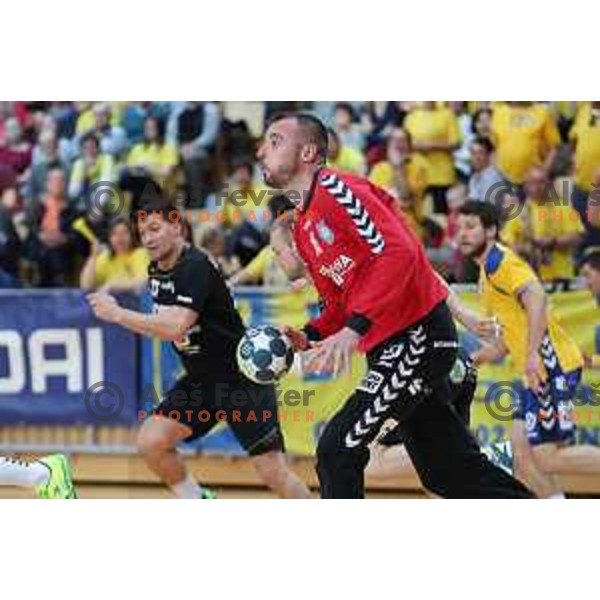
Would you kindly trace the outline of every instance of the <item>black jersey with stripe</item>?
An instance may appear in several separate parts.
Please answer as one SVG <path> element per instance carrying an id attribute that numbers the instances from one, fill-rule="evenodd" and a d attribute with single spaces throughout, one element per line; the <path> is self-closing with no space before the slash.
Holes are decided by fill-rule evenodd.
<path id="1" fill-rule="evenodd" d="M 185 246 L 176 264 L 169 271 L 161 271 L 156 262 L 152 262 L 149 267 L 149 286 L 155 307 L 176 305 L 191 309 L 198 315 L 197 323 L 190 328 L 182 341 L 172 344 L 182 360 L 187 372 L 193 379 L 202 382 L 218 382 L 237 381 L 242 377 L 237 369 L 236 356 L 237 345 L 246 331 L 235 305 L 229 289 L 218 267 L 206 253 L 192 246 Z"/>

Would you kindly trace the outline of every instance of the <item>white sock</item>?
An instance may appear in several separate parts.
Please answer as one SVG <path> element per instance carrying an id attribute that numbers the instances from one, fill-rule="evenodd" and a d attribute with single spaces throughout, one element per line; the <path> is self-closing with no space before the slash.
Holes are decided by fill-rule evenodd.
<path id="1" fill-rule="evenodd" d="M 42 463 L 38 461 L 29 462 L 11 458 L 2 457 L 0 460 L 0 485 L 9 485 L 26 487 L 30 487 L 48 484 L 51 470 Z"/>
<path id="2" fill-rule="evenodd" d="M 548 497 L 548 499 L 556 500 L 561 499 L 566 499 L 565 493 L 559 492 Z"/>
<path id="3" fill-rule="evenodd" d="M 188 474 L 184 480 L 178 484 L 171 486 L 171 489 L 178 499 L 201 499 L 201 489 L 199 485 L 195 482 L 191 475 Z"/>

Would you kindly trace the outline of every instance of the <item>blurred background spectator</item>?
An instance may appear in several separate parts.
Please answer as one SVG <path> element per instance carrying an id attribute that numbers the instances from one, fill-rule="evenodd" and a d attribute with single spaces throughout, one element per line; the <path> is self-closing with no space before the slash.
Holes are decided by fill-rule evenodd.
<path id="1" fill-rule="evenodd" d="M 198 246 L 208 252 L 217 263 L 221 271 L 226 278 L 229 278 L 239 271 L 241 267 L 240 262 L 237 256 L 227 254 L 227 241 L 225 232 L 223 228 L 220 224 L 210 224 L 201 230 L 196 240 Z"/>
<path id="2" fill-rule="evenodd" d="M 184 102 L 175 107 L 170 116 L 167 129 L 167 138 L 169 142 L 178 146 L 183 162 L 184 167 L 190 206 L 203 206 L 207 194 L 214 186 L 215 182 L 210 169 L 214 166 L 214 150 L 219 132 L 220 118 L 219 112 L 215 104 L 211 102 Z"/>
<path id="3" fill-rule="evenodd" d="M 498 105 L 494 110 L 492 122 L 492 140 L 495 146 L 497 166 L 504 177 L 515 186 L 521 187 L 530 168 L 534 166 L 542 166 L 549 172 L 555 160 L 560 139 L 559 133 L 555 118 L 546 106 L 532 102 L 520 101 Z"/>
<path id="4" fill-rule="evenodd" d="M 575 276 L 574 252 L 581 241 L 584 231 L 579 214 L 567 203 L 562 198 L 550 197 L 548 191 L 550 183 L 545 168 L 537 166 L 530 168 L 526 177 L 525 188 L 526 199 L 523 208 L 518 217 L 510 220 L 503 229 L 502 236 L 505 242 L 526 259 L 535 268 L 542 279 L 547 282 L 569 280 Z"/>
<path id="5" fill-rule="evenodd" d="M 91 187 L 100 182 L 111 182 L 115 180 L 116 176 L 115 162 L 111 155 L 101 152 L 99 140 L 95 133 L 91 132 L 83 135 L 81 139 L 81 157 L 75 161 L 71 174 L 69 185 L 69 197 L 81 207 L 85 204 L 85 199 L 89 192 Z"/>
<path id="6" fill-rule="evenodd" d="M 6 188 L 2 193 L 0 197 L 0 288 L 20 287 L 19 274 L 19 259 L 21 248 L 21 242 L 19 237 L 13 220 L 18 208 L 18 200 L 16 188 Z"/>
<path id="7" fill-rule="evenodd" d="M 446 193 L 448 189 L 457 179 L 456 169 L 453 158 L 453 153 L 460 145 L 460 132 L 456 116 L 450 108 L 443 106 L 438 106 L 436 102 L 426 101 L 411 111 L 406 117 L 404 126 L 411 135 L 414 150 L 425 159 L 427 166 L 427 173 L 428 191 L 432 197 L 434 213 L 447 213 Z"/>
<path id="8" fill-rule="evenodd" d="M 493 146 L 489 138 L 478 137 L 473 138 L 470 147 L 470 156 L 471 174 L 469 180 L 469 198 L 481 201 L 493 202 L 493 191 L 498 183 L 503 182 L 503 177 L 496 168 L 493 163 Z"/>
<path id="9" fill-rule="evenodd" d="M 104 247 L 98 240 L 94 241 L 90 255 L 84 265 L 80 277 L 80 287 L 85 290 L 122 291 L 132 291 L 142 289 L 146 283 L 149 260 L 146 250 L 137 245 L 129 221 L 122 216 L 113 220 L 108 229 L 108 246 Z"/>
<path id="10" fill-rule="evenodd" d="M 332 128 L 328 128 L 328 158 L 327 162 L 330 167 L 338 170 L 364 176 L 366 170 L 364 157 L 361 151 L 357 148 L 353 146 L 344 144 L 339 136 L 338 132 Z"/>
<path id="11" fill-rule="evenodd" d="M 320 116 L 329 128 L 329 167 L 366 176 L 396 198 L 396 208 L 420 236 L 435 267 L 451 281 L 473 281 L 477 275 L 470 264 L 462 264 L 455 250 L 456 211 L 467 195 L 484 202 L 495 185 L 504 181 L 515 185 L 519 198 L 510 200 L 523 212 L 505 225 L 503 236 L 534 265 L 546 280 L 568 279 L 577 273 L 578 263 L 587 249 L 600 245 L 600 102 L 362 101 L 295 102 L 169 102 L 19 101 L 0 104 L 0 285 L 78 285 L 80 278 L 88 289 L 110 285 L 111 278 L 95 280 L 99 272 L 130 272 L 131 255 L 138 253 L 124 223 L 115 221 L 111 203 L 94 207 L 88 197 L 95 184 L 105 182 L 114 195 L 122 194 L 121 216 L 127 217 L 144 194 L 167 194 L 191 214 L 187 237 L 213 254 L 227 277 L 235 277 L 236 285 L 280 282 L 267 243 L 273 209 L 287 204 L 263 183 L 255 168 L 255 150 L 267 119 L 280 110 L 309 110 Z M 578 224 L 570 217 L 573 207 L 582 218 Z M 566 206 L 555 206 L 559 197 Z"/>

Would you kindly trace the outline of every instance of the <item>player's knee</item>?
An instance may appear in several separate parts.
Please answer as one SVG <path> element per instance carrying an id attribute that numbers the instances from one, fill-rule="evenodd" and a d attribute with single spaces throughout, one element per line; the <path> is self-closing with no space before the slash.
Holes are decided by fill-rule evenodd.
<path id="1" fill-rule="evenodd" d="M 558 455 L 559 447 L 554 444 L 543 444 L 545 445 L 533 448 L 532 452 L 536 467 L 540 471 L 544 474 L 547 475 L 555 474 L 558 470 Z"/>
<path id="2" fill-rule="evenodd" d="M 169 439 L 165 432 L 159 428 L 155 427 L 150 423 L 146 423 L 141 428 L 137 437 L 137 446 L 140 452 L 145 455 L 150 455 L 162 452 L 169 447 Z"/>
<path id="3" fill-rule="evenodd" d="M 274 453 L 269 455 L 264 455 L 255 460 L 255 467 L 261 479 L 266 486 L 274 490 L 278 490 L 284 488 L 287 482 L 289 475 L 289 470 L 282 454 L 278 453 Z"/>

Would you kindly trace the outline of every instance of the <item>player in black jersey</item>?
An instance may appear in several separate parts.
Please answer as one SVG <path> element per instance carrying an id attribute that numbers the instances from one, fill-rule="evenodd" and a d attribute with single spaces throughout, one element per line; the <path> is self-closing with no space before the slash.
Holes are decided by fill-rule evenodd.
<path id="1" fill-rule="evenodd" d="M 185 243 L 182 233 L 181 214 L 164 200 L 156 199 L 139 208 L 136 217 L 141 243 L 150 253 L 149 286 L 154 302 L 155 313 L 151 315 L 121 308 L 112 296 L 104 293 L 89 294 L 89 301 L 98 318 L 121 325 L 137 333 L 153 336 L 172 342 L 185 367 L 185 375 L 166 395 L 151 417 L 144 422 L 139 433 L 138 445 L 149 467 L 181 498 L 201 498 L 201 490 L 185 469 L 184 464 L 176 449 L 179 442 L 198 438 L 208 433 L 218 421 L 224 421 L 230 426 L 239 442 L 253 459 L 258 472 L 266 484 L 282 498 L 308 498 L 310 492 L 289 468 L 283 453 L 283 439 L 277 416 L 275 389 L 271 386 L 259 386 L 246 379 L 237 368 L 236 347 L 246 330 L 217 264 L 205 253 Z"/>

